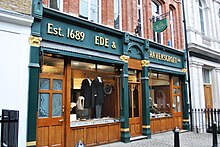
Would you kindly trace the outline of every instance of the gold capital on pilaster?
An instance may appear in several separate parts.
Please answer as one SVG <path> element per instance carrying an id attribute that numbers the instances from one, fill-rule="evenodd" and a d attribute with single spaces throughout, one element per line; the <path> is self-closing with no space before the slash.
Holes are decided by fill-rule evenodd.
<path id="1" fill-rule="evenodd" d="M 128 62 L 128 61 L 130 57 L 126 55 L 121 55 L 120 58 L 122 61 L 127 62 Z"/>
<path id="2" fill-rule="evenodd" d="M 31 36 L 29 38 L 29 44 L 34 47 L 40 47 L 40 43 L 42 40 L 42 38 L 41 37 Z"/>
<path id="3" fill-rule="evenodd" d="M 187 69 L 185 68 L 184 67 L 181 71 L 185 73 L 187 72 Z"/>
<path id="4" fill-rule="evenodd" d="M 141 63 L 142 66 L 149 66 L 150 61 L 148 60 L 142 60 Z"/>

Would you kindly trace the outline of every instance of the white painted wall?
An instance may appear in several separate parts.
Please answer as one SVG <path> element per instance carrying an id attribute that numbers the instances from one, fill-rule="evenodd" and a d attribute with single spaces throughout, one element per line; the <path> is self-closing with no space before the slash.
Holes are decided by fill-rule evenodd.
<path id="1" fill-rule="evenodd" d="M 2 109 L 19 110 L 19 126 L 18 147 L 22 147 L 26 146 L 26 141 L 27 113 L 28 91 L 28 74 L 29 54 L 30 46 L 28 42 L 28 38 L 31 32 L 31 25 L 33 20 L 30 16 L 26 16 L 19 14 L 7 11 L 0 10 L 0 54 L 1 54 L 0 59 L 0 66 L 1 70 L 0 75 L 0 89 L 1 93 L 0 100 L 0 116 L 2 112 Z"/>

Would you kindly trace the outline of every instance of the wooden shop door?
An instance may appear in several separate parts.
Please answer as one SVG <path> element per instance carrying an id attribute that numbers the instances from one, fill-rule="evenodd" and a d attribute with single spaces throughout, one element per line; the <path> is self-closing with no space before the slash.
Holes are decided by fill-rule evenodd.
<path id="1" fill-rule="evenodd" d="M 65 83 L 64 76 L 62 75 L 40 74 L 39 87 L 38 103 L 37 124 L 37 147 L 43 147 L 41 146 L 50 147 L 54 146 L 59 147 L 64 147 L 64 93 L 65 89 L 64 87 Z"/>
<path id="2" fill-rule="evenodd" d="M 182 97 L 181 86 L 181 82 L 179 77 L 172 77 L 171 80 L 171 89 L 173 90 L 169 90 L 173 93 L 169 94 L 172 96 L 172 102 L 171 100 L 172 104 L 173 112 L 172 111 L 173 117 L 173 124 L 175 128 L 176 126 L 180 129 L 184 128 L 182 126 Z"/>
<path id="3" fill-rule="evenodd" d="M 129 125 L 130 133 L 131 137 L 133 137 L 141 135 L 142 131 L 141 120 L 141 112 L 140 110 L 141 106 L 140 95 L 140 84 L 136 83 L 129 83 L 129 93 L 128 91 L 129 97 Z"/>
<path id="4" fill-rule="evenodd" d="M 205 108 L 213 108 L 212 97 L 212 90 L 211 85 L 204 85 L 204 89 L 205 101 Z"/>

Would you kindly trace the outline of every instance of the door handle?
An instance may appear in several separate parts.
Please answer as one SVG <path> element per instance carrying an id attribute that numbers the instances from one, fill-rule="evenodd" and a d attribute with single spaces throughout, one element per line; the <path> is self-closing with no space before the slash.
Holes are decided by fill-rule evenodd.
<path id="1" fill-rule="evenodd" d="M 65 120 L 61 119 L 60 118 L 59 122 L 63 122 Z"/>

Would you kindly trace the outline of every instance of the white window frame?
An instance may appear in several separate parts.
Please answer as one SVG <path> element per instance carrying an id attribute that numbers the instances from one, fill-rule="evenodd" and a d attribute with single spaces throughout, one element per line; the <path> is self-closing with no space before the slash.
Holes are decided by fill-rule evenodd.
<path id="1" fill-rule="evenodd" d="M 174 31 L 174 22 L 173 15 L 174 11 L 171 7 L 170 9 L 169 16 L 170 27 L 170 31 L 171 43 L 171 47 L 173 47 L 174 49 L 175 44 L 174 40 L 175 36 Z"/>
<path id="2" fill-rule="evenodd" d="M 206 14 L 205 16 L 205 12 L 204 8 L 205 10 L 204 4 L 202 0 L 200 0 L 198 1 L 199 5 L 198 4 L 199 8 L 199 18 L 200 30 L 203 35 L 206 35 L 206 28 L 205 30 L 206 27 L 206 23 L 205 18 Z M 201 14 L 203 18 L 201 19 L 200 15 L 201 17 Z M 201 4 L 203 6 L 200 6 L 200 2 Z M 202 25 L 202 21 L 203 23 L 203 28 Z"/>
<path id="3" fill-rule="evenodd" d="M 119 26 L 118 30 L 122 30 L 122 15 L 121 17 L 122 12 L 121 7 L 122 9 L 121 4 L 121 0 L 118 0 L 118 4 L 119 8 L 118 6 L 119 12 L 117 13 L 115 13 L 115 0 L 114 1 L 114 18 L 116 14 L 117 15 L 119 16 Z M 115 22 L 114 25 L 115 30 L 116 29 L 118 28 L 115 28 Z"/>
<path id="4" fill-rule="evenodd" d="M 137 1 L 137 16 L 139 19 L 139 9 L 141 13 L 140 12 L 141 17 L 140 15 L 141 20 L 140 24 L 139 22 L 137 23 L 141 25 L 141 36 L 139 37 L 144 37 L 143 28 L 143 13 L 142 4 L 142 0 L 140 0 L 140 4 L 138 4 L 138 0 Z"/>
<path id="5" fill-rule="evenodd" d="M 64 12 L 63 11 L 63 0 L 57 0 L 55 1 L 59 2 L 59 7 L 58 11 Z M 48 0 L 48 7 L 52 9 L 54 9 L 50 7 L 50 4 L 51 0 Z"/>
<path id="6" fill-rule="evenodd" d="M 91 21 L 95 23 L 101 23 L 101 0 L 98 0 L 98 6 L 97 4 L 98 9 L 98 13 L 99 17 L 98 15 L 98 21 L 96 22 L 91 20 L 91 8 L 90 10 L 91 6 L 91 1 L 93 0 L 80 0 L 80 4 L 81 6 L 81 1 L 86 1 L 84 2 L 88 1 L 88 20 Z M 79 10 L 81 8 L 80 6 Z"/>
<path id="7" fill-rule="evenodd" d="M 160 33 L 154 32 L 153 30 L 153 32 L 155 35 L 155 41 L 153 37 L 153 40 L 158 43 L 163 44 L 163 33 L 162 32 Z M 161 4 L 159 2 L 155 1 L 151 1 L 152 7 L 154 2 L 158 7 L 159 5 L 159 14 L 153 12 L 152 10 L 151 14 L 152 12 L 152 18 L 154 16 L 156 20 L 156 17 L 160 16 L 162 13 Z M 162 35 L 160 37 L 161 42 L 158 42 L 157 37 L 158 34 Z"/>

